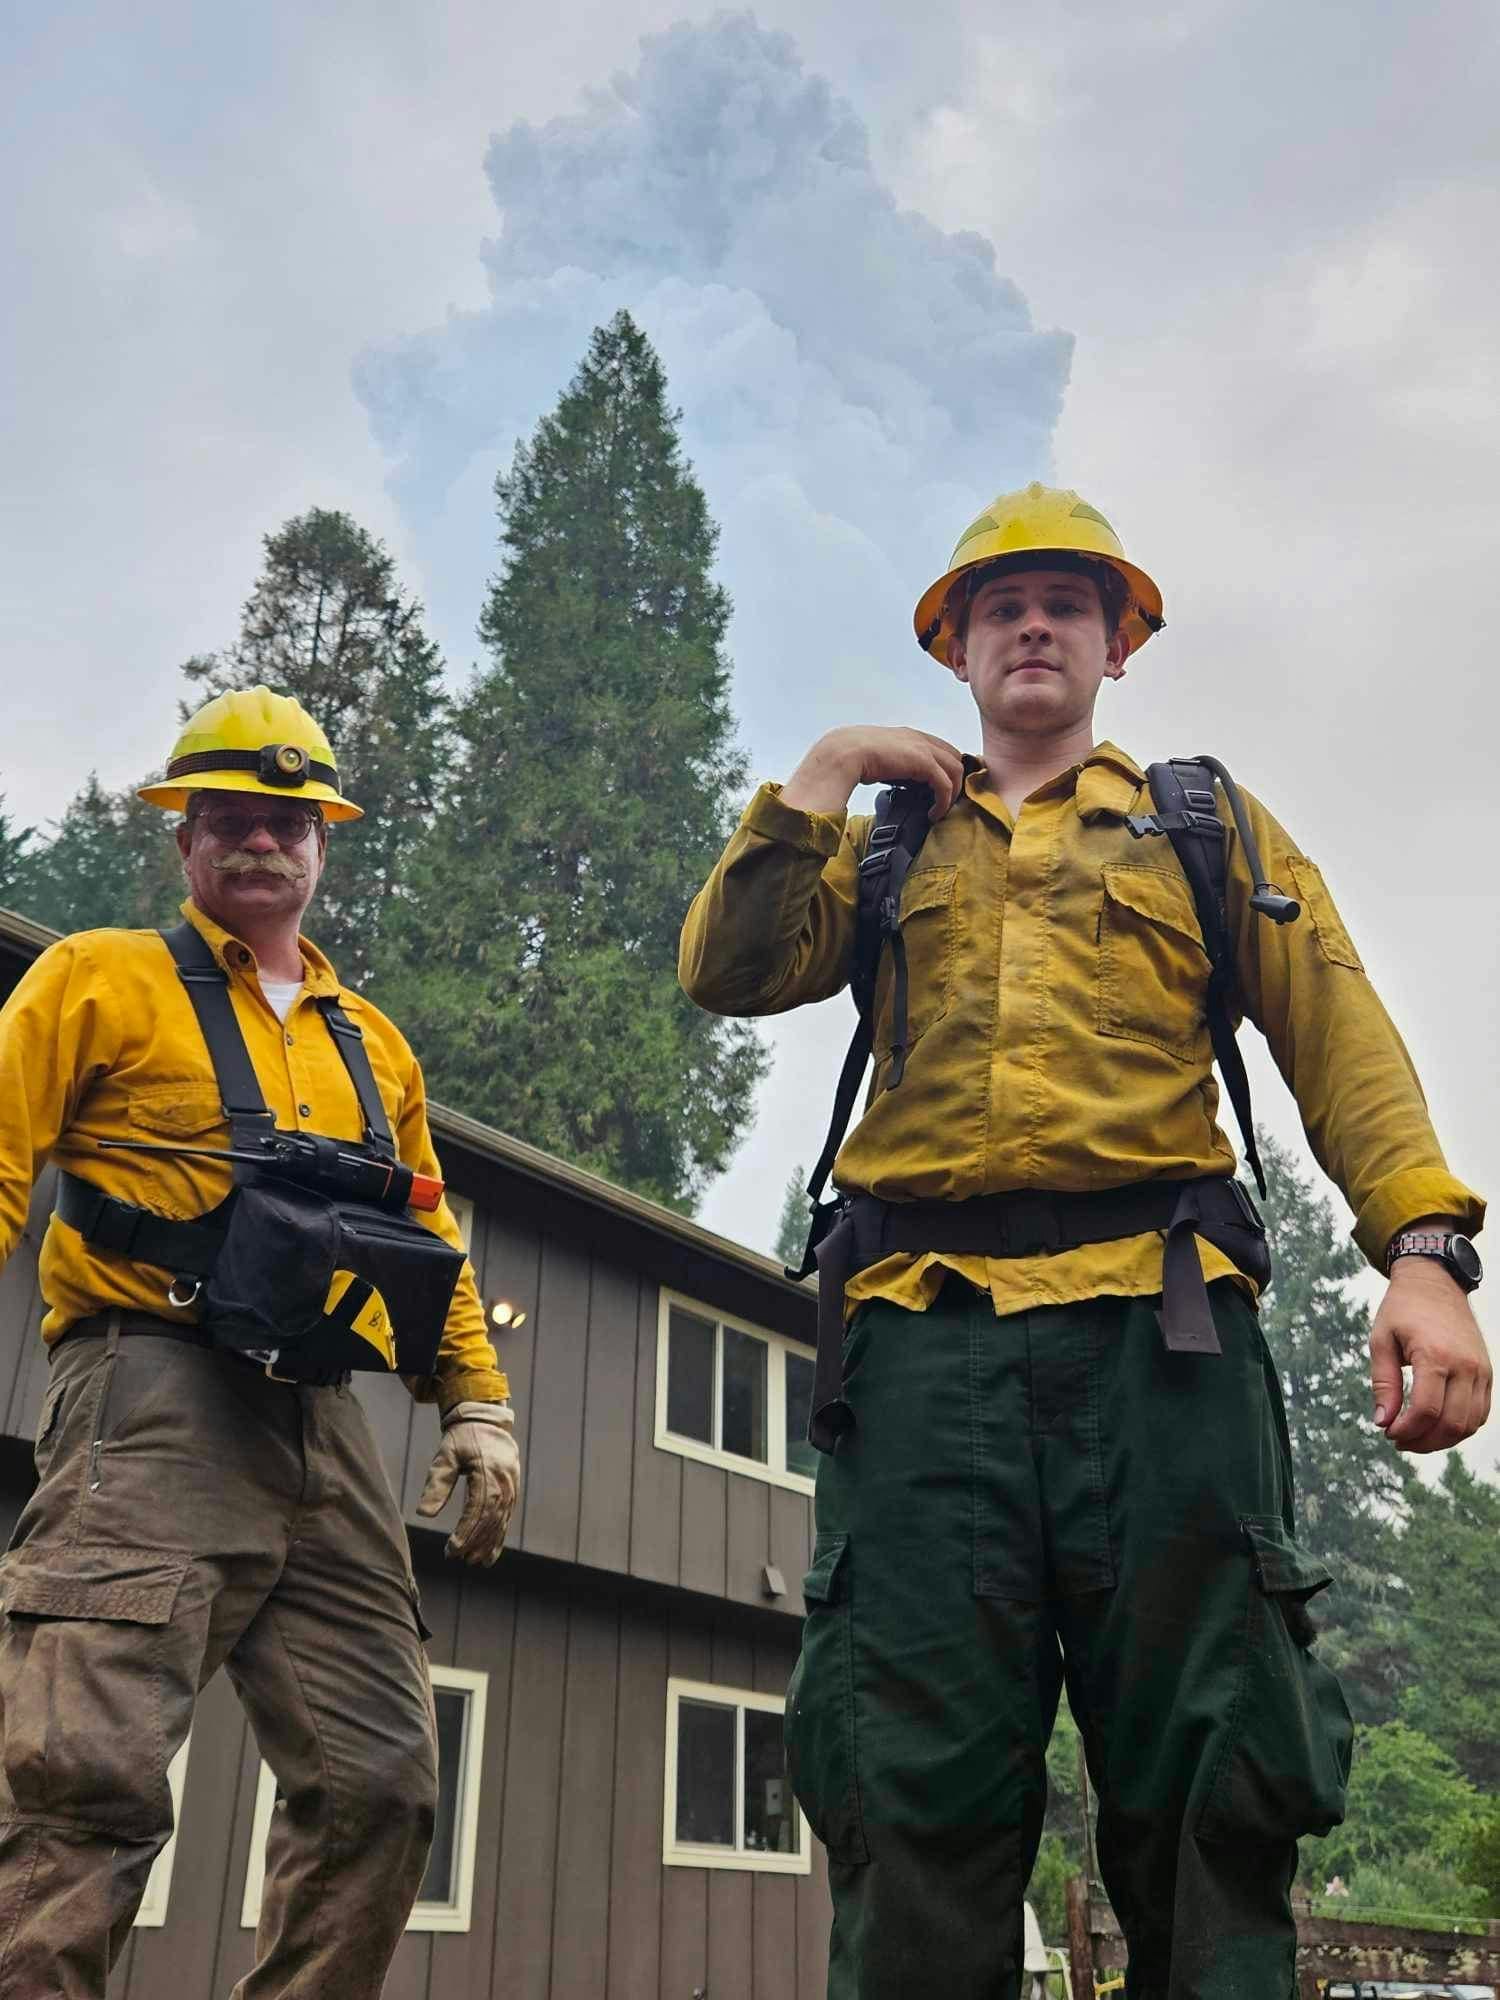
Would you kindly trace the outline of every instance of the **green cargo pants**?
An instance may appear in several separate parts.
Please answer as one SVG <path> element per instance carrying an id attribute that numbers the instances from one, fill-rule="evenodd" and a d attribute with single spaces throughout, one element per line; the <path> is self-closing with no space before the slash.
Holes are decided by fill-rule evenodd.
<path id="1" fill-rule="evenodd" d="M 1279 1389 L 1254 1310 L 1230 1281 L 1210 1288 L 1222 1356 L 1168 1354 L 1151 1299 L 1106 1298 L 997 1319 L 987 1297 L 955 1278 L 925 1315 L 878 1302 L 861 1308 L 845 1341 L 846 1388 L 856 1427 L 818 1471 L 816 1543 L 802 1651 L 787 1698 L 787 1746 L 796 1794 L 829 1855 L 834 1911 L 828 2000 L 1017 2000 L 1021 1987 L 1021 1901 L 1038 1845 L 1046 1795 L 1044 1756 L 1064 1680 L 1098 1795 L 1100 1871 L 1129 1943 L 1128 2000 L 1292 2000 L 1296 1982 L 1289 1892 L 1300 1834 L 1325 1832 L 1341 1818 L 1353 1729 L 1334 1675 L 1314 1657 L 1306 1602 L 1331 1579 L 1291 1538 L 1291 1457 Z"/>

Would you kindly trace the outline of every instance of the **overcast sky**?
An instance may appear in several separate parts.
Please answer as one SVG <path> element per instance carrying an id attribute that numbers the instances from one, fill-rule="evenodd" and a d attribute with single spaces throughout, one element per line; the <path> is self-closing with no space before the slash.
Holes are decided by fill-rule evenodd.
<path id="1" fill-rule="evenodd" d="M 1076 486 L 1105 511 L 1164 588 L 1169 627 L 1104 702 L 1100 726 L 1142 758 L 1207 748 L 1226 759 L 1318 859 L 1420 1068 L 1453 1167 L 1486 1191 L 1500 1183 L 1494 651 L 1499 446 L 1500 14 L 1488 0 L 1409 5 L 1210 1 L 1010 7 L 946 0 L 900 11 L 813 0 L 727 15 L 645 0 L 297 6 L 57 5 L 0 25 L 11 110 L 3 131 L 0 629 L 9 725 L 0 741 L 0 793 L 24 822 L 52 816 L 90 768 L 119 785 L 166 754 L 183 658 L 229 639 L 268 529 L 308 505 L 343 506 L 388 539 L 461 680 L 494 550 L 490 481 L 572 373 L 592 325 L 628 304 L 661 348 L 735 596 L 736 703 L 755 776 L 781 776 L 819 729 L 857 715 L 976 737 L 964 700 L 910 640 L 910 607 L 979 503 L 1032 475 Z M 709 1225 L 764 1247 L 790 1166 L 815 1152 L 850 1009 L 845 999 L 780 1025 L 756 1130 L 702 1211 Z M 1257 1061 L 1258 1113 L 1281 1137 L 1297 1137 L 1296 1112 L 1268 1065 Z"/>

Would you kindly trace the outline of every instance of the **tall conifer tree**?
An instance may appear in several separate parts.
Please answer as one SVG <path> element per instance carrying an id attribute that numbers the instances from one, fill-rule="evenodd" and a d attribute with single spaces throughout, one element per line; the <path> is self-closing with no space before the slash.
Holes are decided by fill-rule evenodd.
<path id="1" fill-rule="evenodd" d="M 423 606 L 400 589 L 393 560 L 382 544 L 343 512 L 314 508 L 265 537 L 263 570 L 243 610 L 239 637 L 226 651 L 186 661 L 183 673 L 196 690 L 185 710 L 227 689 L 264 684 L 301 702 L 325 730 L 335 755 L 344 793 L 364 808 L 364 820 L 337 826 L 330 836 L 328 862 L 308 927 L 349 984 L 365 984 L 392 900 L 399 892 L 407 861 L 434 810 L 450 749 L 450 705 L 442 685 L 442 656 L 423 630 Z"/>
<path id="2" fill-rule="evenodd" d="M 92 772 L 46 839 L 22 853 L 16 868 L 15 901 L 24 913 L 64 933 L 110 926 L 144 927 L 170 921 L 183 895 L 181 866 L 161 814 L 136 798 L 133 791 L 109 792 Z"/>
<path id="3" fill-rule="evenodd" d="M 0 804 L 0 905 L 15 907 L 20 897 L 26 893 L 28 852 L 34 829 L 17 827 Z"/>
<path id="4" fill-rule="evenodd" d="M 379 985 L 422 1050 L 435 1094 L 519 1136 L 684 1210 L 729 1159 L 765 1063 L 754 1029 L 700 1013 L 677 988 L 676 945 L 685 909 L 723 843 L 746 765 L 734 744 L 724 640 L 730 601 L 710 573 L 718 533 L 681 449 L 661 364 L 644 334 L 624 312 L 596 333 L 575 379 L 496 483 L 503 559 L 479 621 L 492 664 L 477 677 L 457 713 L 462 749 L 445 809 L 399 916 L 399 956 Z"/>

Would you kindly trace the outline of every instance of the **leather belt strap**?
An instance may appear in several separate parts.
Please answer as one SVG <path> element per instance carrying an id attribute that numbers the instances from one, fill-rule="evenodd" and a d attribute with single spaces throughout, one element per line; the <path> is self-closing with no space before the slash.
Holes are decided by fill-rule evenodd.
<path id="1" fill-rule="evenodd" d="M 194 1322 L 167 1320 L 148 1313 L 118 1307 L 106 1313 L 87 1316 L 70 1324 L 50 1345 L 54 1353 L 64 1342 L 76 1338 L 108 1336 L 118 1343 L 119 1337 L 141 1336 L 166 1338 L 203 1348 L 236 1366 L 247 1367 L 274 1380 L 291 1386 L 316 1387 L 344 1387 L 351 1381 L 350 1371 L 311 1371 L 298 1375 L 279 1372 L 274 1363 L 269 1365 L 253 1355 L 218 1346 L 209 1332 Z"/>
<path id="2" fill-rule="evenodd" d="M 843 1395 L 842 1368 L 845 1293 L 849 1280 L 858 1272 L 894 1253 L 969 1255 L 1002 1258 L 1057 1252 L 1158 1230 L 1165 1231 L 1161 1319 L 1165 1346 L 1174 1353 L 1215 1355 L 1221 1352 L 1194 1237 L 1203 1235 L 1261 1288 L 1270 1280 L 1270 1261 L 1262 1222 L 1247 1192 L 1236 1180 L 1216 1177 L 1138 1183 L 1090 1194 L 1023 1190 L 953 1202 L 890 1203 L 862 1193 L 844 1197 L 837 1219 L 815 1247 L 819 1278 L 818 1336 L 810 1442 L 829 1453 L 853 1426 L 853 1415 Z"/>

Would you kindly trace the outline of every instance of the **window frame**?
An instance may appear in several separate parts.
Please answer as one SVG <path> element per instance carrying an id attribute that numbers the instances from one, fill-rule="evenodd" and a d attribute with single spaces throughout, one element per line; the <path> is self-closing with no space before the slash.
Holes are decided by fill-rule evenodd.
<path id="1" fill-rule="evenodd" d="M 460 1786 L 455 1812 L 455 1898 L 451 1904 L 417 1901 L 404 1928 L 409 1932 L 465 1933 L 471 1929 L 483 1749 L 489 1674 L 485 1671 L 431 1664 L 429 1670 L 433 1691 L 456 1690 L 467 1695 L 460 1759 Z M 261 1759 L 240 1917 L 241 1928 L 252 1929 L 258 1924 L 264 1884 L 266 1842 L 275 1801 L 275 1778 L 269 1766 Z"/>
<path id="2" fill-rule="evenodd" d="M 737 1841 L 743 1837 L 744 1779 L 744 1714 L 747 1709 L 785 1715 L 785 1697 L 672 1676 L 667 1679 L 662 1865 L 787 1875 L 811 1875 L 813 1833 L 799 1803 L 792 1797 L 799 1833 L 798 1853 L 789 1855 L 742 1848 L 682 1842 L 677 1839 L 677 1762 L 680 1704 L 684 1698 L 736 1709 L 736 1744 L 734 1818 Z"/>
<path id="3" fill-rule="evenodd" d="M 816 1488 L 813 1475 L 797 1473 L 786 1465 L 786 1357 L 789 1351 L 812 1364 L 815 1356 L 805 1343 L 708 1305 L 663 1286 L 659 1294 L 654 1442 L 655 1448 L 813 1497 Z M 767 1461 L 749 1458 L 670 1430 L 667 1425 L 671 1314 L 674 1307 L 715 1325 L 713 1423 L 716 1436 L 721 1430 L 723 1414 L 723 1332 L 725 1328 L 758 1340 L 767 1347 Z"/>
<path id="4" fill-rule="evenodd" d="M 191 1733 L 171 1759 L 166 1773 L 173 1813 L 173 1831 L 154 1860 L 148 1876 L 146 1888 L 133 1923 L 133 1928 L 158 1929 L 166 1925 L 169 1912 L 171 1887 L 191 1740 Z"/>
<path id="5" fill-rule="evenodd" d="M 472 1198 L 445 1190 L 444 1199 L 461 1236 L 466 1254 L 472 1256 L 475 1204 Z"/>

